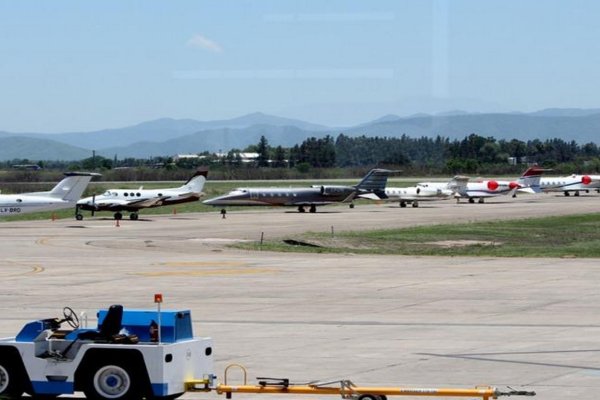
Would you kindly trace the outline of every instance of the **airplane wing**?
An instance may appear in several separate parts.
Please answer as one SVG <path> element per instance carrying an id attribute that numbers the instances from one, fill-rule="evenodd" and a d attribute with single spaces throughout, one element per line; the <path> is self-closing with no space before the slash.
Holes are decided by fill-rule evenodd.
<path id="1" fill-rule="evenodd" d="M 130 201 L 126 201 L 112 200 L 109 202 L 96 202 L 94 206 L 98 211 L 105 210 L 111 210 L 118 211 L 122 209 L 132 210 L 136 210 L 144 208 L 148 208 L 162 204 L 166 196 L 147 199 L 143 199 Z"/>
<path id="2" fill-rule="evenodd" d="M 381 200 L 381 198 L 374 193 L 366 193 L 358 195 L 359 198 L 367 199 L 372 200 Z"/>

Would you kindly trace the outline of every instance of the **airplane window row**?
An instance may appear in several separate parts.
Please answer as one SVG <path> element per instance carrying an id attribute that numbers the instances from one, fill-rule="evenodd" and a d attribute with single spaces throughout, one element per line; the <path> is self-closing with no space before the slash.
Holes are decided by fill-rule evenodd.
<path id="1" fill-rule="evenodd" d="M 125 192 L 124 195 L 126 197 L 130 196 L 132 197 L 137 196 L 135 197 L 140 197 L 141 195 L 141 193 L 137 192 L 139 193 L 132 193 L 134 192 L 129 193 Z"/>

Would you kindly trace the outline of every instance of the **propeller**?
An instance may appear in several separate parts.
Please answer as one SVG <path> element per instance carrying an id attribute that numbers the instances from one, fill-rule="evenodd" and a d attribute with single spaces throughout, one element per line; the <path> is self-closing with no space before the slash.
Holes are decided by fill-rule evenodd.
<path id="1" fill-rule="evenodd" d="M 589 185 L 592 181 L 591 177 L 587 175 L 586 175 L 582 177 L 581 182 L 585 185 Z"/>

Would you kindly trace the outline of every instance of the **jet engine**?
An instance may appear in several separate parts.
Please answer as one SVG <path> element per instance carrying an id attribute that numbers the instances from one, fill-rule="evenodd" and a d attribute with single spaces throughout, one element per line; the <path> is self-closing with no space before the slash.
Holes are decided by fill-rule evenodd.
<path id="1" fill-rule="evenodd" d="M 320 186 L 320 191 L 321 195 L 326 196 L 334 196 L 347 192 L 351 191 L 353 189 L 343 186 Z"/>

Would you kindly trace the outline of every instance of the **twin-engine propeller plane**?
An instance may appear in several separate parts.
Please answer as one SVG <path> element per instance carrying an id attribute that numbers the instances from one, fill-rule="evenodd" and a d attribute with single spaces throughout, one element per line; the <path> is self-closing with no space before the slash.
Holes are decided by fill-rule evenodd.
<path id="1" fill-rule="evenodd" d="M 299 212 L 306 212 L 305 207 L 309 208 L 309 213 L 315 213 L 317 207 L 334 203 L 350 203 L 350 208 L 353 208 L 353 200 L 360 195 L 370 193 L 380 194 L 384 193 L 388 176 L 393 171 L 382 169 L 372 169 L 356 186 L 328 185 L 316 185 L 306 188 L 278 188 L 274 187 L 268 188 L 238 188 L 225 195 L 203 201 L 204 204 L 223 207 L 228 206 L 286 206 L 297 207 Z M 222 209 L 221 213 L 225 214 L 225 209 Z"/>
<path id="2" fill-rule="evenodd" d="M 91 179 L 95 176 L 100 176 L 100 174 L 83 172 L 70 172 L 65 174 L 66 177 L 57 184 L 52 190 L 44 192 L 35 192 L 16 194 L 0 195 L 0 216 L 16 215 L 42 211 L 50 211 L 69 208 L 73 206 L 82 195 Z"/>
<path id="3" fill-rule="evenodd" d="M 130 211 L 130 220 L 137 220 L 140 209 L 171 205 L 199 200 L 205 194 L 202 192 L 208 173 L 207 169 L 198 170 L 184 185 L 176 188 L 152 189 L 143 189 L 141 186 L 138 190 L 132 189 L 109 189 L 104 194 L 91 196 L 78 201 L 76 207 L 76 220 L 82 220 L 83 216 L 79 210 L 87 210 L 91 211 L 93 216 L 96 211 L 111 211 L 115 212 L 114 219 L 119 220 L 123 218 L 121 211 Z"/>

